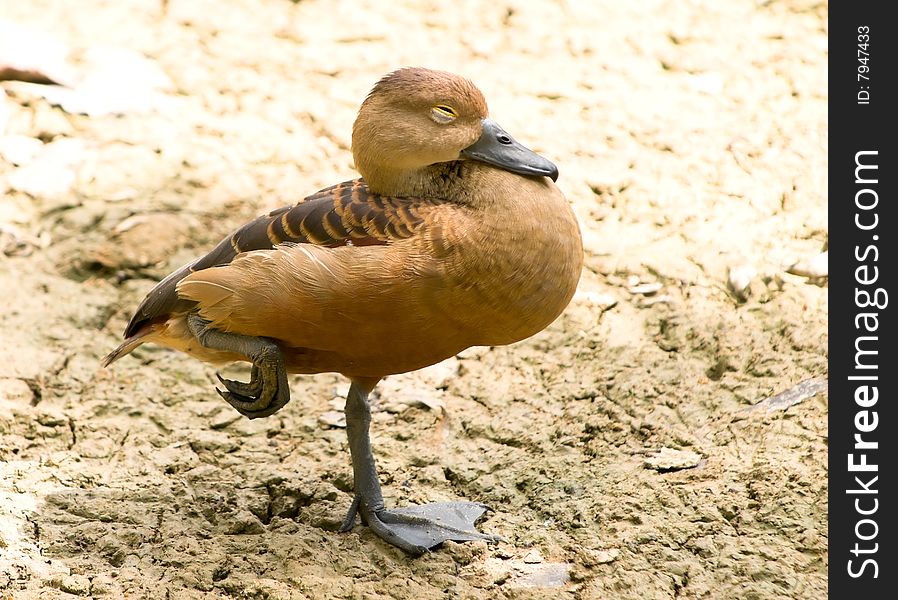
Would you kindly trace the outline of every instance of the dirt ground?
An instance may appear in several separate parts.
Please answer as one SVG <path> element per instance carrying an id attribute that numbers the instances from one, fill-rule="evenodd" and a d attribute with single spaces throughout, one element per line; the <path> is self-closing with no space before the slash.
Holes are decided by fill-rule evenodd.
<path id="1" fill-rule="evenodd" d="M 803 1 L 480 2 L 273 0 L 29 0 L 0 0 L 0 18 L 49 34 L 68 46 L 77 69 L 95 44 L 138 51 L 165 73 L 147 106 L 118 115 L 66 112 L 20 82 L 0 83 L 0 132 L 38 155 L 0 158 L 0 598 L 218 598 L 822 598 L 826 588 L 826 357 L 827 287 L 785 269 L 820 253 L 826 241 L 827 59 L 826 3 Z M 271 418 L 248 422 L 218 399 L 213 368 L 173 352 L 148 346 L 104 371 L 98 360 L 115 345 L 132 310 L 157 279 L 200 254 L 248 218 L 355 175 L 349 150 L 351 124 L 360 101 L 381 74 L 410 64 L 462 73 L 482 87 L 494 118 L 519 140 L 559 164 L 561 185 L 580 219 L 587 256 L 580 289 L 566 312 L 543 333 L 511 347 L 475 348 L 424 372 L 392 377 L 381 384 L 372 438 L 389 504 L 400 505 L 450 499 L 482 501 L 494 509 L 480 526 L 506 539 L 500 544 L 449 544 L 422 558 L 410 558 L 361 527 L 342 534 L 336 531 L 351 500 L 351 468 L 339 412 L 347 385 L 337 374 L 294 377 L 292 403 Z M 121 68 L 121 87 L 131 86 L 130 68 Z M 765 400 L 801 385 L 802 394 Z"/>

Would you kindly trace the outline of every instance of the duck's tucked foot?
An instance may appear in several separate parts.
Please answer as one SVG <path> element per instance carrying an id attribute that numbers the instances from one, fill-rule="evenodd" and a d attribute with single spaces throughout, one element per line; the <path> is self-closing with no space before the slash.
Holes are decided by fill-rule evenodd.
<path id="1" fill-rule="evenodd" d="M 223 332 L 208 327 L 208 323 L 196 314 L 191 314 L 188 318 L 188 325 L 199 342 L 206 347 L 239 353 L 253 361 L 250 381 L 246 383 L 222 378 L 218 376 L 226 391 L 215 388 L 219 395 L 240 413 L 251 419 L 270 416 L 285 406 L 290 401 L 290 391 L 283 356 L 278 346 L 270 339 Z"/>
<path id="2" fill-rule="evenodd" d="M 216 389 L 220 396 L 240 413 L 251 419 L 270 416 L 285 406 L 290 401 L 290 394 L 286 371 L 280 351 L 275 344 L 262 338 L 256 338 L 259 342 L 259 349 L 255 354 L 249 383 L 226 379 L 217 374 L 218 379 L 225 387 L 227 391 Z"/>
<path id="3" fill-rule="evenodd" d="M 251 371 L 251 377 L 250 381 L 245 383 L 235 380 L 224 379 L 218 372 L 216 376 L 225 387 L 229 391 L 233 394 L 248 397 L 257 397 L 262 394 L 263 387 L 262 378 L 259 372 L 259 367 L 254 363 Z"/>
<path id="4" fill-rule="evenodd" d="M 246 383 L 225 379 L 217 375 L 222 384 L 226 387 L 227 392 L 216 388 L 217 392 L 233 407 L 243 415 L 251 419 L 270 416 L 285 406 L 290 400 L 289 386 L 282 360 L 279 355 L 277 360 L 261 366 L 254 364 L 253 372 L 250 382 Z"/>
<path id="5" fill-rule="evenodd" d="M 476 521 L 490 508 L 482 504 L 469 502 L 449 502 L 447 503 L 433 503 L 391 510 L 363 511 L 362 515 L 369 528 L 383 540 L 408 552 L 416 555 L 425 553 L 446 541 L 454 541 L 459 542 L 481 540 L 492 542 L 501 541 L 500 537 L 479 532 L 475 526 Z"/>

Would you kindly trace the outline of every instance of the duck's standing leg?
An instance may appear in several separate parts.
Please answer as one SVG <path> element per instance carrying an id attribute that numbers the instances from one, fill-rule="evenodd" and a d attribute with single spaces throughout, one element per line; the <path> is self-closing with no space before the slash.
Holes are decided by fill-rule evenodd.
<path id="1" fill-rule="evenodd" d="M 373 532 L 387 542 L 413 554 L 423 554 L 446 540 L 463 541 L 484 540 L 492 542 L 499 541 L 499 537 L 481 533 L 476 530 L 475 523 L 488 508 L 484 504 L 467 502 L 434 503 L 391 510 L 385 508 L 370 442 L 369 429 L 371 417 L 368 395 L 379 379 L 353 379 L 347 396 L 345 410 L 350 450 L 353 465 L 355 498 L 343 525 L 343 531 L 353 528 L 357 512 Z"/>

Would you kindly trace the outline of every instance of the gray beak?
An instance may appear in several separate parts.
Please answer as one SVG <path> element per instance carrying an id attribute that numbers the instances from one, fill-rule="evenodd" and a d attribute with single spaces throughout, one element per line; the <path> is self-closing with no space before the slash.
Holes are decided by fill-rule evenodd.
<path id="1" fill-rule="evenodd" d="M 558 169 L 554 164 L 530 150 L 515 140 L 494 121 L 488 118 L 482 120 L 482 133 L 479 139 L 472 145 L 460 152 L 462 157 L 486 163 L 517 174 L 533 176 L 547 176 L 556 182 L 558 175 Z"/>

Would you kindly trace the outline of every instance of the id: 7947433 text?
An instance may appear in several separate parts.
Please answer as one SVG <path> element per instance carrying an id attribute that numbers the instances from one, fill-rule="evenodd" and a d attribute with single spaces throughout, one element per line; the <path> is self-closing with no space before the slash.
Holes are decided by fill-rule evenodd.
<path id="1" fill-rule="evenodd" d="M 870 104 L 870 65 L 868 64 L 870 60 L 870 27 L 865 25 L 857 27 L 857 81 L 858 85 L 857 98 L 857 103 L 863 105 Z"/>

